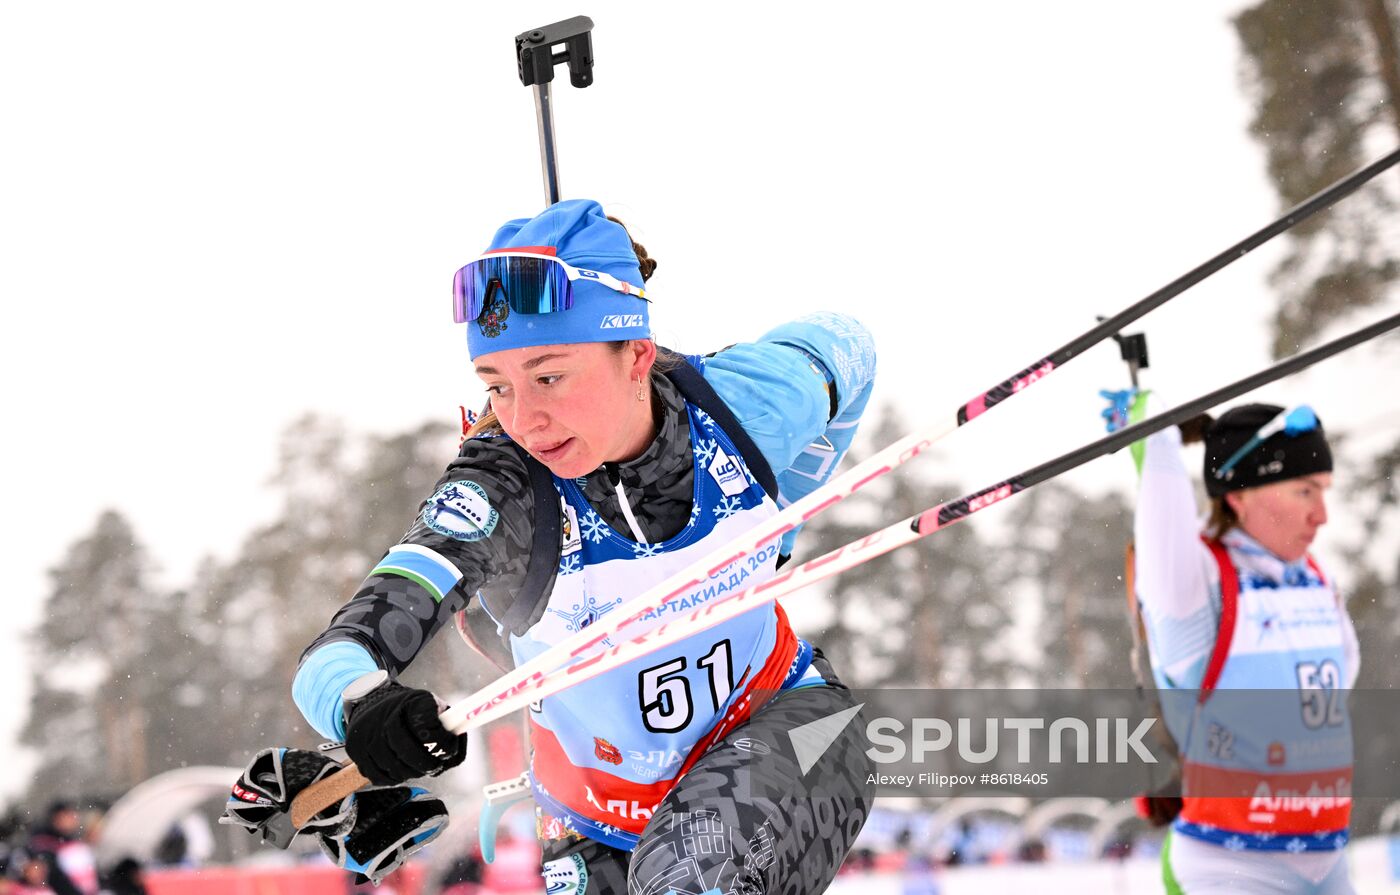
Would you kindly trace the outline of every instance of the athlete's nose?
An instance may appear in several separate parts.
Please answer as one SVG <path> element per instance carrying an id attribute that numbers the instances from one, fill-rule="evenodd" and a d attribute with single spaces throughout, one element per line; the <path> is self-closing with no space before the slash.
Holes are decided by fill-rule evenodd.
<path id="1" fill-rule="evenodd" d="M 511 432 L 518 434 L 524 434 L 540 430 L 548 424 L 548 416 L 539 402 L 525 390 L 515 392 L 512 403 L 512 423 Z"/>
<path id="2" fill-rule="evenodd" d="M 1316 504 L 1310 515 L 1311 520 L 1313 524 L 1320 527 L 1328 522 L 1328 514 L 1324 495 L 1319 491 Z"/>

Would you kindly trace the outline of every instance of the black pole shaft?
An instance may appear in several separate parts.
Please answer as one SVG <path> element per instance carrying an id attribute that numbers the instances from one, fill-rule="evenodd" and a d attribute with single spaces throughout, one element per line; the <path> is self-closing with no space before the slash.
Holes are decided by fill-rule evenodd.
<path id="1" fill-rule="evenodd" d="M 1400 327 L 1400 314 L 1396 314 L 1328 343 L 1290 357 L 1256 373 L 1070 452 L 997 484 L 927 511 L 914 520 L 914 531 L 927 533 L 957 521 L 993 503 L 1062 474 L 1100 456 L 1111 453 L 1165 428 L 1182 422 L 1212 407 L 1274 381 L 1302 370 L 1322 360 Z"/>
<path id="2" fill-rule="evenodd" d="M 1385 170 L 1400 162 L 1400 147 L 1377 161 L 1326 188 L 1298 205 L 1272 223 L 1228 248 L 1112 317 L 1105 320 L 1050 354 L 1043 360 L 1021 371 L 959 409 L 957 417 L 959 426 L 1015 393 L 1019 383 L 1024 383 L 1048 364 L 1051 369 L 1068 361 L 1081 352 L 1123 329 L 1136 320 L 1283 232 L 1348 195 Z"/>

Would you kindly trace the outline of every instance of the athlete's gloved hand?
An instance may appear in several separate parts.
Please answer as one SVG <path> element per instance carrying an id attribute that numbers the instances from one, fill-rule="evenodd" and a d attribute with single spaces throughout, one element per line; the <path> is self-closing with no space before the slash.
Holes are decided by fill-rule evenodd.
<path id="1" fill-rule="evenodd" d="M 337 807 L 338 815 L 351 818 L 352 824 L 348 831 L 322 832 L 317 837 L 321 849 L 335 865 L 359 874 L 376 884 L 444 831 L 449 819 L 444 803 L 425 789 L 403 786 L 381 787 L 371 786 L 349 796 Z"/>
<path id="2" fill-rule="evenodd" d="M 291 802 L 303 789 L 339 770 L 341 765 L 321 753 L 275 747 L 262 750 L 255 756 L 234 784 L 220 823 L 240 826 L 284 848 L 295 834 L 287 815 Z M 300 830 L 338 835 L 351 827 L 355 817 L 343 813 L 341 804 L 324 809 Z"/>
<path id="3" fill-rule="evenodd" d="M 1130 412 L 1139 394 L 1138 388 L 1132 388 L 1118 391 L 1108 390 L 1100 390 L 1099 395 L 1109 402 L 1109 406 L 1100 412 L 1105 422 L 1107 432 L 1112 433 L 1126 427 L 1129 423 Z"/>
<path id="4" fill-rule="evenodd" d="M 437 718 L 440 710 L 437 699 L 428 691 L 406 687 L 394 681 L 386 681 L 352 703 L 348 709 L 345 745 L 348 756 L 368 779 L 377 786 L 395 785 L 417 777 L 434 776 L 463 762 L 466 753 L 467 735 L 455 735 L 446 730 Z"/>

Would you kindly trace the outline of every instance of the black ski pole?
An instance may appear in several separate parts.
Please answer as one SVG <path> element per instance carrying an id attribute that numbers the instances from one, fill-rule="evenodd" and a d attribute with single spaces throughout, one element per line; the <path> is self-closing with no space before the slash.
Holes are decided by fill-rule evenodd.
<path id="1" fill-rule="evenodd" d="M 1061 474 L 1099 456 L 1113 452 L 1171 425 L 1178 424 L 1214 406 L 1305 368 L 1354 346 L 1384 334 L 1400 325 L 1400 314 L 1395 314 L 1333 341 L 1293 356 L 1261 371 L 1063 455 L 995 485 L 925 511 L 912 519 L 912 529 L 923 536 L 960 520 L 972 513 Z"/>
<path id="2" fill-rule="evenodd" d="M 593 58 L 591 40 L 592 20 L 585 16 L 578 16 L 518 34 L 515 39 L 518 73 L 523 85 L 533 86 L 547 208 L 561 199 L 551 88 L 555 65 L 568 62 L 571 84 L 578 89 L 591 85 Z"/>
<path id="3" fill-rule="evenodd" d="M 1400 161 L 1400 147 L 1370 165 L 1335 183 L 1307 199 L 1267 226 L 1232 246 L 1129 307 L 1084 333 L 1042 359 L 968 402 L 958 411 L 957 422 L 961 425 L 984 412 L 1107 337 L 1120 331 L 1138 319 L 1274 237 L 1353 192 L 1368 181 Z"/>

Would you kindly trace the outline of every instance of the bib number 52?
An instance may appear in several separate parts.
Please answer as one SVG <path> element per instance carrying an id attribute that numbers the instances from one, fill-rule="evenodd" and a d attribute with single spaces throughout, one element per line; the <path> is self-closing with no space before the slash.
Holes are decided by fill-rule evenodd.
<path id="1" fill-rule="evenodd" d="M 1337 663 L 1331 660 L 1319 662 L 1299 662 L 1296 667 L 1303 724 L 1311 730 L 1326 726 L 1341 726 L 1344 722 L 1342 675 Z"/>

